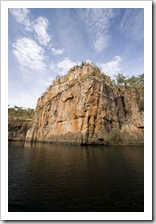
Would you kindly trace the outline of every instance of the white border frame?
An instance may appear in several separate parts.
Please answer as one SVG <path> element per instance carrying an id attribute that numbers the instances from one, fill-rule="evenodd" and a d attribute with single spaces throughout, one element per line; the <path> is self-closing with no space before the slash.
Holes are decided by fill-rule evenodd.
<path id="1" fill-rule="evenodd" d="M 152 1 L 2 1 L 1 4 L 1 220 L 152 220 Z M 93 213 L 89 212 L 41 212 L 43 213 L 35 212 L 8 212 L 8 141 L 8 103 L 6 99 L 8 96 L 8 25 L 8 8 L 60 8 L 65 8 L 144 8 L 144 63 L 145 85 L 145 94 L 144 98 L 145 104 L 145 131 L 144 154 L 144 212 L 123 212 L 118 213 L 108 212 L 97 212 Z"/>

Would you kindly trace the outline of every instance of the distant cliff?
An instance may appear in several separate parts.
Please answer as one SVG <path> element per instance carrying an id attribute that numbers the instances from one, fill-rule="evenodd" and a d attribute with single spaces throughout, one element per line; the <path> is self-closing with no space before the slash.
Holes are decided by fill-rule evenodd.
<path id="1" fill-rule="evenodd" d="M 32 119 L 34 115 L 34 110 L 29 108 L 24 108 L 16 106 L 12 107 L 14 108 L 9 107 L 8 110 L 8 140 L 11 141 L 25 141 L 25 139 L 27 132 L 31 127 L 32 123 Z"/>
<path id="2" fill-rule="evenodd" d="M 98 68 L 90 64 L 86 64 L 82 66 L 76 66 L 69 71 L 68 74 L 55 80 L 45 93 L 38 100 L 31 128 L 27 131 L 26 138 L 27 141 L 57 142 L 62 143 L 89 144 L 131 144 L 140 145 L 144 143 L 144 113 L 142 107 L 140 106 L 144 96 L 144 89 L 142 88 L 118 86 L 112 85 L 112 82 L 108 76 L 102 74 Z"/>
<path id="3" fill-rule="evenodd" d="M 27 132 L 31 127 L 31 121 L 27 120 L 21 120 L 15 119 L 17 120 L 9 120 L 8 123 L 8 140 L 11 141 L 25 141 L 25 139 Z"/>

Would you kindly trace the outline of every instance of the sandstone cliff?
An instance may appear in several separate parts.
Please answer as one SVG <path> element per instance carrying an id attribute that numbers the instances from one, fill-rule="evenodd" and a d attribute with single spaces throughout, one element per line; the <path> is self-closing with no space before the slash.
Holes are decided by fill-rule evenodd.
<path id="1" fill-rule="evenodd" d="M 84 66 L 76 66 L 68 72 L 68 74 L 54 81 L 45 94 L 38 99 L 36 110 L 32 125 L 28 131 L 26 137 L 27 141 L 58 142 L 65 143 L 88 144 L 143 144 L 144 140 L 144 135 L 143 131 L 144 123 L 144 113 L 139 108 L 139 102 L 144 96 L 143 88 L 137 88 L 113 86 L 109 77 L 102 74 L 98 68 L 89 64 L 85 64 Z"/>

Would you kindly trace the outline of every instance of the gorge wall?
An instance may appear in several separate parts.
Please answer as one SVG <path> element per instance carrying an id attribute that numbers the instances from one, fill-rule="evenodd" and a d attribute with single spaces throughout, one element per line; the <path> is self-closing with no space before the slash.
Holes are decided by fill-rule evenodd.
<path id="1" fill-rule="evenodd" d="M 32 122 L 31 120 L 27 120 L 23 119 L 24 120 L 18 119 L 9 119 L 8 122 L 8 140 L 11 141 L 25 141 L 26 135 L 28 130 L 31 128 Z"/>
<path id="2" fill-rule="evenodd" d="M 144 94 L 143 88 L 137 88 L 118 86 L 114 86 L 108 76 L 102 74 L 98 68 L 89 64 L 82 66 L 76 66 L 69 71 L 68 74 L 55 80 L 45 93 L 38 100 L 31 128 L 27 132 L 26 137 L 26 141 L 56 142 L 63 143 L 88 144 L 131 144 L 140 145 L 144 143 L 144 134 L 143 130 L 144 126 L 144 112 L 140 110 L 139 105 L 140 100 L 143 100 Z"/>

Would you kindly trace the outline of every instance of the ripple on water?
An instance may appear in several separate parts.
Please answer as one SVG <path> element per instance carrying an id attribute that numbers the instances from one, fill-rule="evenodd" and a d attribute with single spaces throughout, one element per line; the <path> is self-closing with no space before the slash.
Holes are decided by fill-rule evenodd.
<path id="1" fill-rule="evenodd" d="M 9 148 L 9 211 L 40 212 L 56 211 L 97 212 L 108 212 L 119 211 L 123 212 L 144 211 L 144 150 L 140 147 L 123 147 L 79 146 L 68 146 L 44 144 L 36 144 L 26 147 L 19 145 L 16 141 L 16 145 L 12 144 Z"/>

